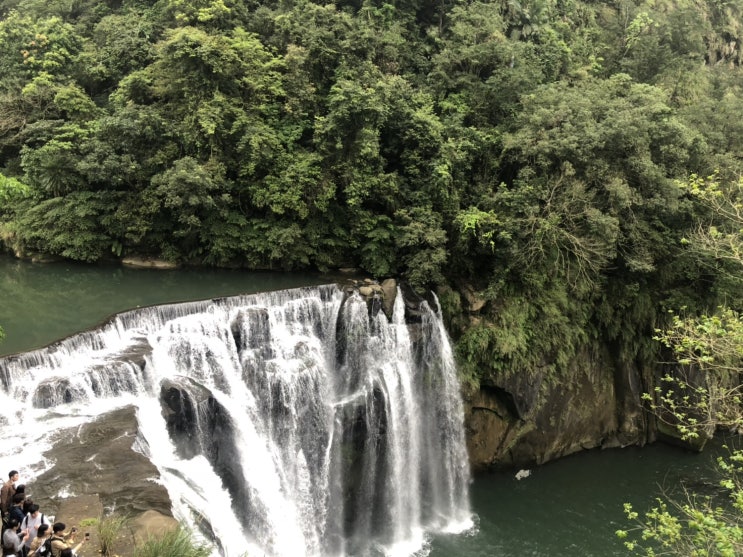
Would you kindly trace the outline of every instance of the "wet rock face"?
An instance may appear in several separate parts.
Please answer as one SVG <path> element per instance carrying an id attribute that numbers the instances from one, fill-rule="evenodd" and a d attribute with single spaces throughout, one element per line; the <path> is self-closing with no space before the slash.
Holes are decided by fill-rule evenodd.
<path id="1" fill-rule="evenodd" d="M 234 503 L 243 513 L 248 510 L 244 508 L 250 497 L 245 488 L 240 466 L 241 456 L 234 442 L 234 431 L 235 427 L 224 408 L 213 398 L 207 389 L 186 378 L 163 380 L 160 393 L 160 399 L 169 434 L 181 458 L 190 458 L 199 454 L 206 456 L 225 484 L 232 497 Z"/>
<path id="2" fill-rule="evenodd" d="M 74 388 L 68 379 L 55 379 L 40 384 L 34 394 L 33 399 L 33 405 L 37 408 L 51 408 L 59 404 L 69 403 L 76 399 L 80 398 L 82 390 Z"/>
<path id="3" fill-rule="evenodd" d="M 642 444 L 652 440 L 653 431 L 646 421 L 640 402 L 643 379 L 641 371 L 613 361 L 608 348 L 595 347 L 586 350 L 576 358 L 570 370 L 557 381 L 550 381 L 540 373 L 516 374 L 507 378 L 492 378 L 478 390 L 467 394 L 465 404 L 465 420 L 471 464 L 475 470 L 503 469 L 540 464 L 584 449 Z"/>
<path id="4" fill-rule="evenodd" d="M 151 509 L 170 516 L 171 503 L 165 488 L 149 480 L 159 475 L 157 469 L 143 456 L 132 449 L 137 433 L 137 422 L 133 406 L 113 411 L 80 428 L 67 431 L 57 440 L 54 447 L 45 456 L 54 460 L 54 466 L 38 478 L 28 489 L 34 500 L 46 514 L 56 514 L 63 501 L 59 495 L 62 491 L 76 495 L 98 495 L 104 508 L 115 508 L 117 512 L 134 515 Z"/>

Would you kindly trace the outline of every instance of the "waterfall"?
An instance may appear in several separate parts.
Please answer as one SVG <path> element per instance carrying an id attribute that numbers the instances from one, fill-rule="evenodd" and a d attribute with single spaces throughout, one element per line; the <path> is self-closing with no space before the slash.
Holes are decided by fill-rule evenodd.
<path id="1" fill-rule="evenodd" d="M 31 462 L 52 445 L 55 432 L 79 425 L 114 408 L 131 405 L 136 408 L 139 432 L 135 447 L 155 465 L 170 496 L 174 516 L 214 544 L 213 555 L 324 556 L 422 555 L 432 533 L 462 531 L 471 526 L 468 492 L 470 478 L 464 435 L 462 406 L 452 352 L 439 314 L 422 301 L 411 319 L 406 319 L 406 305 L 399 289 L 390 318 L 356 293 L 330 285 L 134 310 L 116 315 L 98 329 L 73 336 L 38 351 L 0 358 L 0 459 L 11 463 Z M 35 473 L 54 464 L 33 462 Z"/>

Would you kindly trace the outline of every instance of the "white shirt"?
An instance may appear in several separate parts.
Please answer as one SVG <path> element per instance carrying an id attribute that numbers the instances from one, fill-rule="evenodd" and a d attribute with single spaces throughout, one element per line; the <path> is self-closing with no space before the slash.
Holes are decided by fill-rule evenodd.
<path id="1" fill-rule="evenodd" d="M 28 534 L 23 542 L 29 550 L 33 540 L 37 535 L 38 528 L 42 523 L 46 524 L 50 524 L 47 518 L 41 512 L 37 512 L 35 519 L 29 512 L 24 518 L 21 525 L 21 529 L 28 528 Z"/>

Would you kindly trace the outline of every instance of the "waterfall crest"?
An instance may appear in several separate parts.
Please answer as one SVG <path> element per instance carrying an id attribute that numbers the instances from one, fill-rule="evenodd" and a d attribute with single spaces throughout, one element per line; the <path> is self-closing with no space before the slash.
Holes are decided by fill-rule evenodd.
<path id="1" fill-rule="evenodd" d="M 37 351 L 1 358 L 0 446 L 17 433 L 7 426 L 21 418 L 26 435 L 19 449 L 1 455 L 18 462 L 51 447 L 51 430 L 72 427 L 118 406 L 135 405 L 140 428 L 136 447 L 156 466 L 172 500 L 174 516 L 215 544 L 214 555 L 237 557 L 247 554 L 278 556 L 410 555 L 421 551 L 431 533 L 463 530 L 472 525 L 468 497 L 469 471 L 464 435 L 462 406 L 452 353 L 440 316 L 423 301 L 418 309 L 419 323 L 407 324 L 402 293 L 398 291 L 391 320 L 355 293 L 332 285 L 139 309 L 117 315 L 100 328 L 74 336 Z"/>

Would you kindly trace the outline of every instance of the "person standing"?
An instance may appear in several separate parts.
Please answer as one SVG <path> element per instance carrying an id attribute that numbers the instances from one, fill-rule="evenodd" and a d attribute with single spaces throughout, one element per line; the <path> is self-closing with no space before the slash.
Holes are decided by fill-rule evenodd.
<path id="1" fill-rule="evenodd" d="M 27 555 L 29 557 L 37 557 L 37 551 L 42 544 L 51 536 L 52 532 L 50 525 L 47 523 L 40 524 L 36 533 L 36 536 L 30 546 L 29 551 Z M 49 557 L 48 555 L 43 557 Z"/>
<path id="2" fill-rule="evenodd" d="M 9 517 L 17 520 L 19 524 L 24 520 L 25 516 L 23 510 L 23 506 L 25 499 L 25 493 L 17 493 L 13 496 L 12 505 L 8 513 Z"/>
<path id="3" fill-rule="evenodd" d="M 68 534 L 64 534 L 64 530 L 66 529 L 66 525 L 61 522 L 55 522 L 52 527 L 51 557 L 61 557 L 63 550 L 67 549 L 71 549 L 76 553 L 83 544 L 85 540 L 73 547 L 72 546 L 75 542 L 74 537 L 77 530 L 73 527 Z"/>
<path id="4" fill-rule="evenodd" d="M 27 530 L 17 531 L 19 523 L 16 519 L 11 517 L 8 521 L 8 526 L 2 536 L 2 542 L 3 556 L 7 556 L 22 557 L 23 539 L 27 534 Z"/>
<path id="5" fill-rule="evenodd" d="M 0 490 L 0 509 L 4 516 L 9 512 L 12 502 L 13 497 L 16 493 L 15 483 L 19 480 L 19 473 L 16 469 L 9 472 L 9 480 L 5 482 Z"/>
<path id="6" fill-rule="evenodd" d="M 28 533 L 24 541 L 25 548 L 25 554 L 28 555 L 31 549 L 32 544 L 36 537 L 41 525 L 45 525 L 49 527 L 48 521 L 44 515 L 39 512 L 39 506 L 35 504 L 32 504 L 29 509 L 29 513 L 24 518 L 21 524 L 21 529 L 27 529 Z"/>
<path id="7" fill-rule="evenodd" d="M 24 516 L 29 513 L 29 509 L 33 502 L 29 494 L 25 492 L 25 488 L 26 488 L 25 484 L 16 485 L 16 496 L 20 493 L 24 493 L 25 497 L 23 505 L 23 510 Z"/>

